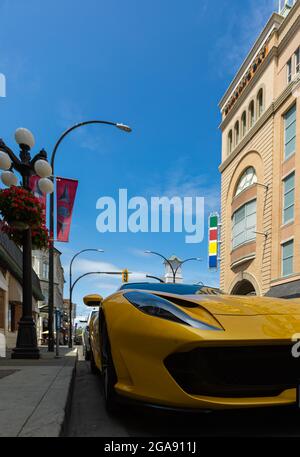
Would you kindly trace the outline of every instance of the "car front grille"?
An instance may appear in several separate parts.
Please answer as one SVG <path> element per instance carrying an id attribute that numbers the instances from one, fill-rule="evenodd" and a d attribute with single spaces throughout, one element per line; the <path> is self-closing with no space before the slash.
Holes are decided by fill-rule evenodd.
<path id="1" fill-rule="evenodd" d="M 171 354 L 164 361 L 166 368 L 180 387 L 189 394 L 196 395 L 230 397 L 251 397 L 274 396 L 278 395 L 286 389 L 295 388 L 300 381 L 300 359 L 292 356 L 290 343 L 289 345 L 264 346 L 210 347 L 197 348 L 188 352 Z"/>

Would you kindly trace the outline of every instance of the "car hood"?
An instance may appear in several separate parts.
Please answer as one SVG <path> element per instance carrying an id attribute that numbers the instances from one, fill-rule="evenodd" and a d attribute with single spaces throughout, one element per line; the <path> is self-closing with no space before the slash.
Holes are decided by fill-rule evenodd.
<path id="1" fill-rule="evenodd" d="M 161 294 L 160 292 L 159 296 L 163 296 L 178 305 L 184 307 L 184 302 L 191 302 L 199 305 L 199 308 L 205 308 L 210 313 L 214 315 L 232 315 L 243 316 L 266 315 L 300 315 L 300 303 L 293 302 L 293 303 L 288 300 L 263 297 L 249 296 L 216 295 L 190 295 L 180 296 L 172 294 Z M 194 307 L 193 312 L 197 311 Z"/>

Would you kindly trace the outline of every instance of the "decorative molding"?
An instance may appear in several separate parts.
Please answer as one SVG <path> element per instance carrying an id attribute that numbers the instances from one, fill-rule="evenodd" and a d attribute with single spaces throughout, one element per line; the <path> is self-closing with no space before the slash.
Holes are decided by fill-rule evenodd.
<path id="1" fill-rule="evenodd" d="M 231 263 L 230 268 L 233 269 L 241 265 L 242 264 L 254 259 L 255 257 L 255 252 L 253 253 L 248 255 L 238 260 Z"/>
<path id="2" fill-rule="evenodd" d="M 274 46 L 269 52 L 267 56 L 263 62 L 258 69 L 254 76 L 244 90 L 232 109 L 224 119 L 218 127 L 223 131 L 228 125 L 232 120 L 236 113 L 245 101 L 251 91 L 257 83 L 262 74 L 266 68 L 277 55 L 277 47 Z"/>
<path id="3" fill-rule="evenodd" d="M 260 129 L 266 123 L 270 117 L 275 115 L 276 112 L 292 93 L 295 83 L 292 81 L 284 90 L 280 95 L 270 106 L 262 115 L 252 128 L 248 132 L 241 142 L 240 142 L 229 156 L 221 163 L 218 170 L 222 173 L 241 151 L 252 139 Z"/>

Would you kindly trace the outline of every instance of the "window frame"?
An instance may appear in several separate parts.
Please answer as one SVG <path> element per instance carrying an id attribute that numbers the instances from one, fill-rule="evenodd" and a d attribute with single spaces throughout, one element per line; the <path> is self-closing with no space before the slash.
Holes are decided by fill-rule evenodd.
<path id="1" fill-rule="evenodd" d="M 227 155 L 231 154 L 233 149 L 233 133 L 231 128 L 228 134 L 227 141 Z"/>
<path id="2" fill-rule="evenodd" d="M 264 111 L 264 92 L 262 87 L 258 92 L 256 98 L 256 119 L 259 119 L 262 115 Z"/>
<path id="3" fill-rule="evenodd" d="M 243 139 L 247 132 L 247 114 L 246 110 L 244 110 L 241 117 L 241 139 L 242 137 Z"/>
<path id="4" fill-rule="evenodd" d="M 287 84 L 288 84 L 292 81 L 293 71 L 293 61 L 292 57 L 287 61 L 286 68 L 286 72 Z"/>
<path id="5" fill-rule="evenodd" d="M 292 156 L 296 151 L 296 138 L 297 130 L 296 132 L 297 126 L 297 104 L 295 103 L 283 114 L 284 134 L 284 149 L 283 154 L 284 152 L 284 160 L 286 160 Z M 295 125 L 295 134 L 287 143 L 286 141 L 286 137 L 287 129 L 294 123 Z M 294 108 L 295 110 L 295 120 L 286 127 L 287 117 L 287 116 Z M 286 151 L 287 145 L 293 140 L 295 140 L 295 147 L 293 151 L 287 155 Z"/>
<path id="6" fill-rule="evenodd" d="M 300 73 L 300 45 L 295 52 L 294 54 L 295 64 L 295 74 Z"/>
<path id="7" fill-rule="evenodd" d="M 281 244 L 281 273 L 282 277 L 287 277 L 293 274 L 294 272 L 294 238 L 291 239 L 286 241 L 282 243 Z M 284 274 L 284 261 L 288 260 L 291 259 L 292 259 L 292 266 L 291 270 L 293 271 L 286 273 L 288 274 Z M 284 257 L 284 248 L 292 244 L 293 248 L 292 255 L 291 255 Z"/>
<path id="8" fill-rule="evenodd" d="M 255 122 L 255 105 L 254 100 L 251 100 L 248 107 L 248 128 L 250 129 L 254 126 Z"/>
<path id="9" fill-rule="evenodd" d="M 295 171 L 294 171 L 290 173 L 282 180 L 283 188 L 283 193 L 282 212 L 282 224 L 285 225 L 294 222 L 295 218 Z M 291 193 L 292 191 L 293 193 L 293 203 L 285 207 L 285 199 L 287 195 Z M 290 219 L 285 220 L 284 215 L 286 210 L 291 209 L 289 208 L 293 207 L 293 217 Z M 293 177 L 294 178 L 293 187 L 287 191 L 286 191 L 285 187 L 288 179 L 289 179 Z"/>
<path id="10" fill-rule="evenodd" d="M 238 119 L 235 123 L 234 128 L 234 144 L 235 148 L 239 143 L 240 139 L 240 126 L 239 121 Z"/>
<path id="11" fill-rule="evenodd" d="M 257 197 L 248 201 L 237 209 L 232 215 L 231 240 L 231 245 L 232 251 L 247 243 L 256 241 L 256 233 L 255 233 L 257 225 Z M 245 213 L 243 219 L 236 223 L 235 220 L 236 214 L 242 210 L 243 208 Z M 235 244 L 234 240 L 242 233 L 245 233 L 245 239 L 241 243 Z M 239 235 L 234 234 L 234 229 L 237 224 L 242 222 L 243 220 L 243 225 L 242 230 L 237 234 Z M 247 227 L 247 219 L 254 215 L 255 213 L 255 223 L 253 226 Z M 255 211 L 247 215 L 247 210 L 254 201 L 255 205 Z M 254 235 L 248 238 L 247 235 L 248 232 L 251 233 L 251 228 Z"/>
<path id="12" fill-rule="evenodd" d="M 243 172 L 240 176 L 236 186 L 235 189 L 234 197 L 236 197 L 238 196 L 247 189 L 253 185 L 257 183 L 257 177 L 255 168 L 252 166 L 247 166 L 249 167 L 245 168 Z M 247 178 L 248 173 L 248 170 L 253 170 L 253 179 L 255 180 L 252 180 L 251 184 L 248 185 L 244 187 L 243 188 L 239 193 L 238 190 L 240 186 L 240 184 L 244 176 Z"/>

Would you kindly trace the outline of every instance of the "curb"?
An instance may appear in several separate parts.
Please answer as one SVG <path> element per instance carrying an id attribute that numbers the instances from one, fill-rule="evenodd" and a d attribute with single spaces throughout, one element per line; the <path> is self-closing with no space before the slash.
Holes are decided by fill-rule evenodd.
<path id="1" fill-rule="evenodd" d="M 78 350 L 77 353 L 74 367 L 72 373 L 72 378 L 71 378 L 69 390 L 67 398 L 65 407 L 64 409 L 65 413 L 62 424 L 61 425 L 61 429 L 59 435 L 59 437 L 66 437 L 68 429 L 72 403 L 75 381 L 77 367 L 78 357 Z"/>

